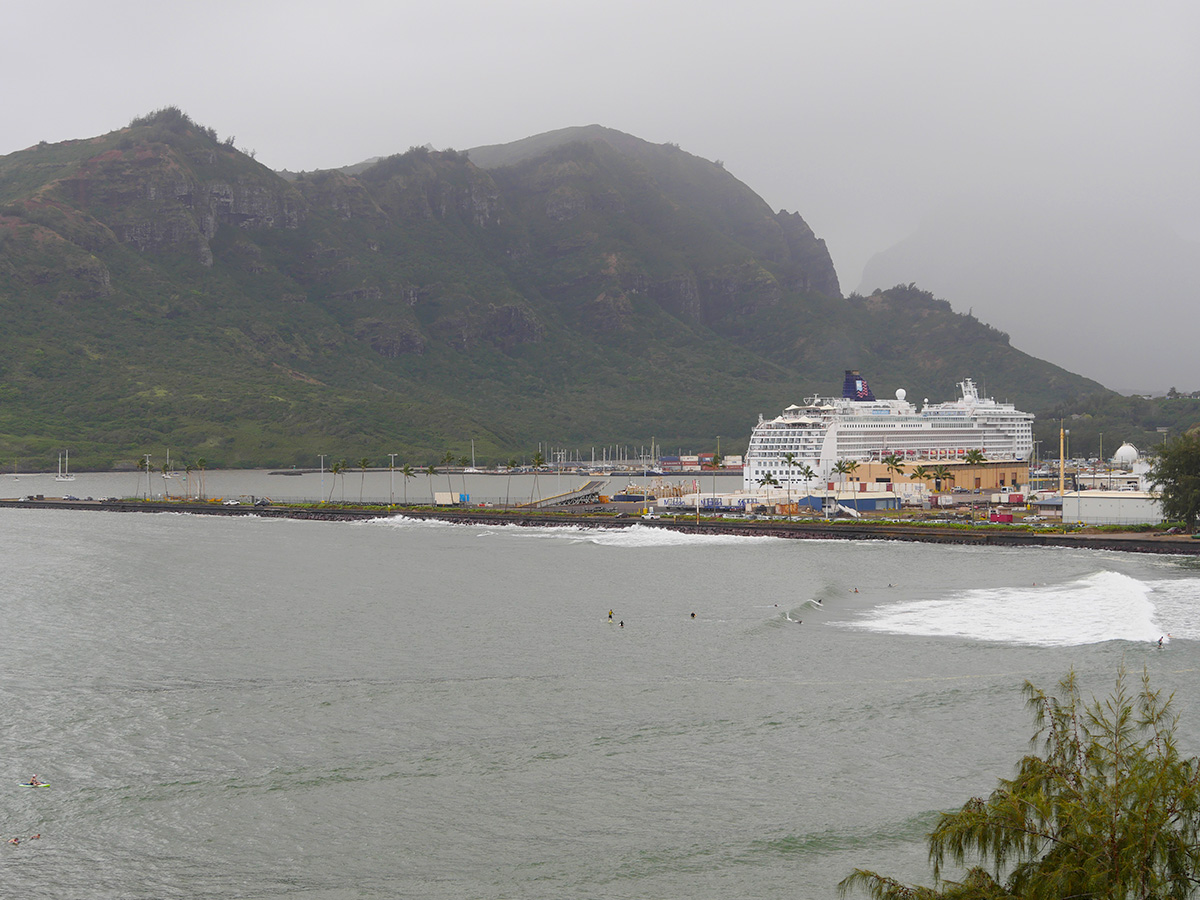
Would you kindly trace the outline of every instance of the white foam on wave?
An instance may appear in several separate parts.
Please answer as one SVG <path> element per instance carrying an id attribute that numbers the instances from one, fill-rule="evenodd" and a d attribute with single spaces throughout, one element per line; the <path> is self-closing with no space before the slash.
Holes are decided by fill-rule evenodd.
<path id="1" fill-rule="evenodd" d="M 882 632 L 926 636 L 953 636 L 977 640 L 1045 646 L 1069 646 L 1117 640 L 1152 643 L 1167 632 L 1181 633 L 1161 622 L 1153 596 L 1161 589 L 1118 572 L 1103 571 L 1067 584 L 970 590 L 945 599 L 901 602 L 877 607 L 849 626 Z M 1196 626 L 1200 630 L 1200 615 L 1196 615 Z"/>
<path id="2" fill-rule="evenodd" d="M 367 520 L 368 524 L 382 525 L 400 528 L 461 528 L 463 524 L 448 522 L 438 519 L 426 519 L 402 515 L 384 516 Z"/>
<path id="3" fill-rule="evenodd" d="M 497 526 L 503 533 L 534 534 L 538 536 L 575 542 L 622 548 L 650 548 L 731 545 L 742 543 L 751 538 L 745 536 L 695 534 L 635 524 L 625 528 L 589 528 L 577 526 L 557 527 L 523 526 Z"/>
<path id="4" fill-rule="evenodd" d="M 694 534 L 638 524 L 618 528 L 596 527 L 584 527 L 575 525 L 553 526 L 530 526 L 513 524 L 481 525 L 449 522 L 433 519 L 427 520 L 399 516 L 370 520 L 376 524 L 401 528 L 473 528 L 480 537 L 510 536 L 542 538 L 625 548 L 650 548 L 730 545 L 743 543 L 747 540 L 780 540 L 776 538 L 755 536 Z"/>
<path id="5" fill-rule="evenodd" d="M 1195 601 L 1200 593 L 1200 583 L 1195 579 L 1171 579 L 1151 581 L 1151 599 L 1155 606 L 1156 620 L 1167 636 L 1164 642 L 1169 641 L 1171 636 L 1192 640 L 1200 640 L 1200 609 Z"/>

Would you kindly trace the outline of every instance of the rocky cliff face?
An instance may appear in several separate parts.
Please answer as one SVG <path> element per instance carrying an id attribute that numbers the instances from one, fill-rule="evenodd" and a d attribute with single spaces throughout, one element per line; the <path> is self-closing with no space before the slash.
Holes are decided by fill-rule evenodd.
<path id="1" fill-rule="evenodd" d="M 818 238 L 799 214 L 781 210 L 776 216 L 782 230 L 788 253 L 783 269 L 782 282 L 788 290 L 804 292 L 814 291 L 830 296 L 841 296 L 839 280 L 824 240 Z"/>
<path id="2" fill-rule="evenodd" d="M 47 193 L 60 196 L 102 225 L 116 241 L 150 252 L 171 248 L 190 252 L 201 266 L 209 267 L 214 263 L 210 243 L 222 227 L 252 231 L 299 228 L 305 218 L 307 205 L 296 191 L 264 167 L 246 164 L 241 154 L 231 147 L 216 146 L 200 150 L 181 145 L 176 141 L 147 141 L 109 149 L 85 160 L 76 171 L 49 186 Z"/>

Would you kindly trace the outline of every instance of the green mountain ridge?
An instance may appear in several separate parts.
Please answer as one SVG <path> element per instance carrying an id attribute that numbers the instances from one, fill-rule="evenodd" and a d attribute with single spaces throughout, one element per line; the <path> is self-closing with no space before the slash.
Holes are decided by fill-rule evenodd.
<path id="1" fill-rule="evenodd" d="M 668 447 L 743 449 L 757 413 L 772 414 L 803 395 L 837 392 L 843 368 L 861 368 L 881 395 L 903 386 L 911 393 L 945 400 L 964 375 L 1033 411 L 1105 390 L 1101 386 L 1010 347 L 1007 336 L 911 285 L 843 298 L 827 249 L 797 213 L 776 212 L 719 164 L 594 125 L 465 152 L 414 149 L 353 171 L 276 174 L 171 107 L 96 138 L 35 146 L 0 158 L 0 313 L 5 321 L 0 369 L 0 466 L 44 469 L 65 446 L 78 468 L 125 466 L 145 453 L 207 458 L 210 465 L 310 465 L 318 455 L 427 463 L 475 449 L 480 462 L 529 457 L 539 444 L 578 449 L 657 442 Z"/>

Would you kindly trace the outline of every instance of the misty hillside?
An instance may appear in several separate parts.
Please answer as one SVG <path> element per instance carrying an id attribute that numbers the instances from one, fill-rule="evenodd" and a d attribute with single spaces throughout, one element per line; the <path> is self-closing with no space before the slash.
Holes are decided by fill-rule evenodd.
<path id="1" fill-rule="evenodd" d="M 860 292 L 911 280 L 951 300 L 958 311 L 968 311 L 1006 331 L 1024 348 L 1120 390 L 1164 393 L 1172 384 L 1188 392 L 1200 389 L 1200 371 L 1195 364 L 1194 336 L 1200 329 L 1200 245 L 1183 240 L 1159 222 L 1125 211 L 1106 209 L 1098 202 L 1094 210 L 1060 209 L 1058 215 L 1032 215 L 1015 206 L 981 215 L 978 208 L 946 208 L 926 219 L 913 235 L 872 259 L 865 268 Z M 1159 359 L 1159 373 L 1151 385 L 1140 374 L 1147 359 Z"/>
<path id="2" fill-rule="evenodd" d="M 23 469 L 52 466 L 57 448 L 68 447 L 77 466 L 112 466 L 170 447 L 176 460 L 205 456 L 211 465 L 310 465 L 318 455 L 427 463 L 475 447 L 481 462 L 527 456 L 542 442 L 581 449 L 613 443 L 709 448 L 740 452 L 759 413 L 771 414 L 807 394 L 837 392 L 844 367 L 861 368 L 881 395 L 905 386 L 913 395 L 948 398 L 963 375 L 972 375 L 992 393 L 1031 410 L 1100 390 L 1100 385 L 1015 350 L 1002 332 L 911 285 L 844 299 L 824 244 L 797 213 L 777 212 L 721 166 L 680 150 L 591 125 L 467 153 L 416 148 L 357 169 L 278 175 L 173 108 L 95 138 L 41 145 L 0 158 L 0 313 L 5 321 L 0 369 L 0 456 Z"/>

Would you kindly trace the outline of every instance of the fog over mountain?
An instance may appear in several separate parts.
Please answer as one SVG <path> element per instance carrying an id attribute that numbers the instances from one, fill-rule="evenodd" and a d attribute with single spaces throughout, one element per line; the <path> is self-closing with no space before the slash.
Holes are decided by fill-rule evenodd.
<path id="1" fill-rule="evenodd" d="M 1180 240 L 1200 241 L 1200 124 L 1195 99 L 1200 93 L 1200 4 L 1187 0 L 1132 4 L 1111 0 L 934 0 L 727 4 L 716 0 L 611 0 L 603 5 L 526 0 L 507 3 L 395 4 L 348 0 L 335 8 L 319 0 L 208 3 L 202 16 L 186 6 L 126 0 L 103 4 L 58 0 L 6 9 L 6 99 L 0 131 L 0 154 L 110 130 L 116 124 L 171 104 L 216 127 L 275 171 L 334 168 L 420 146 L 470 148 L 595 123 L 717 160 L 776 209 L 796 210 L 827 244 L 844 288 L 859 286 L 868 260 L 904 240 L 934 231 L 939 209 L 961 210 L 969 224 L 1011 221 L 1009 251 L 1035 253 L 1030 259 L 978 256 L 982 271 L 971 272 L 958 253 L 927 254 L 928 265 L 897 276 L 935 289 L 957 308 L 984 310 L 989 294 L 1008 295 L 991 277 L 994 268 L 1053 276 L 1055 306 L 1119 317 L 1129 292 L 1098 291 L 1098 283 L 1133 284 L 1155 327 L 1173 330 L 1187 273 L 1153 261 Z M 1161 346 L 1134 330 L 1121 364 L 1081 367 L 1121 387 L 1200 387 L 1200 375 L 1165 368 Z M 1087 265 L 1096 204 L 1118 211 L 1112 232 L 1128 233 L 1136 216 L 1155 237 L 1139 258 L 1134 239 Z M 997 321 L 1017 332 L 1013 298 Z M 1033 238 L 1048 219 L 1058 223 L 1049 235 Z M 997 203 L 1021 196 L 1016 212 Z"/>
<path id="2" fill-rule="evenodd" d="M 948 205 L 928 216 L 914 234 L 870 260 L 857 290 L 867 294 L 876 287 L 914 281 L 950 301 L 957 311 L 968 312 L 1009 333 L 1015 345 L 1124 392 L 1164 392 L 1172 385 L 1191 392 L 1200 382 L 1195 342 L 1200 329 L 1200 244 L 1185 240 L 1153 213 L 1083 202 L 1049 209 L 1033 202 Z"/>

